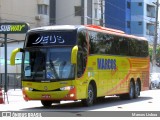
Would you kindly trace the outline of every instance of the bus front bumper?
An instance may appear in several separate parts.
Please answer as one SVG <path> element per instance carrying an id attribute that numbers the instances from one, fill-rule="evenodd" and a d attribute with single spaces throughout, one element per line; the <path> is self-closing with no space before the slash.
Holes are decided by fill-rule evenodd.
<path id="1" fill-rule="evenodd" d="M 26 87 L 25 87 L 22 89 L 23 95 L 24 100 L 28 101 L 31 100 L 51 100 L 49 101 L 56 100 L 77 100 L 76 97 L 76 89 L 74 88 L 70 90 L 54 91 L 34 91 L 30 90 Z"/>

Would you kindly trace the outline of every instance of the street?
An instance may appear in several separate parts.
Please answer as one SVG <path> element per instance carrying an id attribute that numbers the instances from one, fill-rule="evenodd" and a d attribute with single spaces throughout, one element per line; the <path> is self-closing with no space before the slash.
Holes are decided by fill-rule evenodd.
<path id="1" fill-rule="evenodd" d="M 23 100 L 22 94 L 20 89 L 16 90 L 10 90 L 7 92 L 8 96 L 8 103 L 7 101 L 7 97 L 5 97 L 5 104 L 0 104 L 0 111 L 160 111 L 159 105 L 160 105 L 159 100 L 160 102 L 160 98 L 159 96 L 160 90 L 158 89 L 150 90 L 141 92 L 141 96 L 137 99 L 127 100 L 121 100 L 117 97 L 113 96 L 109 97 L 106 97 L 104 101 L 99 102 L 94 105 L 90 107 L 84 107 L 81 103 L 80 101 L 76 102 L 74 102 L 62 101 L 61 104 L 53 104 L 52 107 L 43 107 L 40 101 L 29 101 L 27 102 Z"/>

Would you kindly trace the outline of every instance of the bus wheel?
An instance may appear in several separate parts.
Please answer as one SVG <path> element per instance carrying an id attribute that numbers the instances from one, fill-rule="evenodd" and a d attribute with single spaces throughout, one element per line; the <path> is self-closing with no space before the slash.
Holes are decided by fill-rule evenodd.
<path id="1" fill-rule="evenodd" d="M 92 84 L 89 84 L 88 89 L 88 98 L 83 100 L 82 101 L 83 105 L 88 106 L 89 106 L 93 105 L 95 98 L 95 94 L 94 89 Z"/>
<path id="2" fill-rule="evenodd" d="M 129 93 L 127 95 L 127 99 L 132 99 L 134 97 L 135 89 L 134 83 L 132 81 L 130 82 L 130 86 Z"/>
<path id="3" fill-rule="evenodd" d="M 41 100 L 42 105 L 45 107 L 50 107 L 52 105 L 52 101 L 49 101 Z"/>
<path id="4" fill-rule="evenodd" d="M 124 100 L 128 99 L 129 100 L 133 98 L 134 97 L 135 89 L 134 84 L 131 80 L 130 84 L 129 93 L 120 95 L 120 99 Z"/>
<path id="5" fill-rule="evenodd" d="M 140 94 L 140 84 L 137 82 L 136 81 L 135 90 L 134 98 L 138 98 L 138 97 Z"/>

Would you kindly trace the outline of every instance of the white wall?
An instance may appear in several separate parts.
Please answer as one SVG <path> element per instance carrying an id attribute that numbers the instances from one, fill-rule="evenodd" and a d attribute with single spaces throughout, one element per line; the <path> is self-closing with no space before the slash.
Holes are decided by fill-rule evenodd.
<path id="1" fill-rule="evenodd" d="M 81 6 L 81 0 L 57 0 L 56 3 L 56 24 L 69 24 L 76 25 L 81 24 L 81 17 L 79 16 L 75 16 L 75 11 L 74 6 Z"/>
<path id="2" fill-rule="evenodd" d="M 40 20 L 36 20 L 35 18 L 38 14 L 38 4 L 45 4 L 49 6 L 49 0 L 0 0 L 0 21 L 1 23 L 6 22 L 26 22 L 30 24 L 30 28 L 33 28 L 41 26 L 49 25 L 49 9 L 48 11 L 48 15 L 40 15 L 41 17 L 41 19 Z M 24 47 L 23 46 L 23 42 L 25 38 L 25 34 L 8 34 L 7 37 L 15 40 L 19 40 L 19 42 L 12 43 L 8 43 L 7 46 L 7 58 L 9 61 L 11 53 L 13 49 L 21 47 L 20 48 Z M 0 56 L 1 60 L 0 69 L 0 73 L 4 73 L 4 47 L 0 47 Z M 12 66 L 8 65 L 8 73 L 16 73 L 17 71 L 20 72 L 20 65 Z M 21 58 L 21 53 L 18 53 L 16 57 L 17 58 Z M 4 37 L 4 35 L 0 34 L 0 37 Z"/>
<path id="3" fill-rule="evenodd" d="M 49 0 L 0 0 L 0 22 L 25 22 L 29 23 L 30 27 L 30 28 L 34 28 L 40 26 L 49 25 L 49 12 L 48 15 L 41 15 L 41 19 L 40 20 L 36 20 L 35 17 L 36 16 L 38 15 L 38 9 L 37 5 L 40 3 L 43 3 L 49 6 Z M 7 37 L 11 37 L 13 39 L 20 40 L 24 40 L 24 36 L 26 35 L 10 35 Z M 3 37 L 3 35 L 0 35 L 0 37 Z"/>

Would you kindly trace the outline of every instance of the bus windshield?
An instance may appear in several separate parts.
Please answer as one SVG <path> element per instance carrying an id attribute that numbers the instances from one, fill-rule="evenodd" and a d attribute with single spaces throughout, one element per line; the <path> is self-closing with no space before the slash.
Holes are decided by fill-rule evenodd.
<path id="1" fill-rule="evenodd" d="M 74 67 L 71 63 L 71 47 L 63 48 L 38 48 L 26 49 L 24 53 L 24 61 L 22 69 L 24 70 L 23 75 L 23 80 L 27 80 L 42 81 L 52 81 L 72 79 L 74 78 Z"/>

